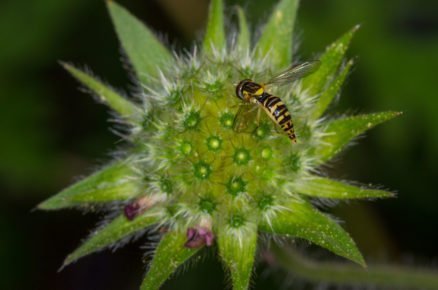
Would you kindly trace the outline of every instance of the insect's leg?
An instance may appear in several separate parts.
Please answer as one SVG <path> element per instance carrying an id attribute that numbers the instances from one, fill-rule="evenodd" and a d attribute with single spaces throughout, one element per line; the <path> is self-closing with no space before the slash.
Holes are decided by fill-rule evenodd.
<path id="1" fill-rule="evenodd" d="M 254 129 L 254 120 L 256 123 L 256 128 L 257 128 L 259 124 L 259 119 L 258 121 L 260 109 L 258 106 L 254 106 L 247 112 L 247 116 L 250 125 L 247 127 L 245 132 L 248 133 L 252 133 Z M 258 115 L 255 115 L 256 114 Z"/>
<path id="2" fill-rule="evenodd" d="M 256 121 L 257 127 L 260 126 L 261 111 L 261 110 L 258 106 L 257 108 L 257 116 Z"/>

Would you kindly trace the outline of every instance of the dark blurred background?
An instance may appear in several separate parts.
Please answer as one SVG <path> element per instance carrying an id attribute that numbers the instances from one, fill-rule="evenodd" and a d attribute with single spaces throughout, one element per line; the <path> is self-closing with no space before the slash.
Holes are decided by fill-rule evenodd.
<path id="1" fill-rule="evenodd" d="M 123 89 L 130 89 L 130 82 L 121 65 L 119 46 L 103 0 L 2 0 L 0 4 L 0 130 L 1 134 L 0 151 L 0 289 L 88 290 L 137 289 L 143 273 L 142 240 L 114 253 L 108 251 L 88 257 L 57 273 L 65 255 L 72 251 L 98 220 L 98 216 L 74 211 L 46 212 L 32 211 L 36 204 L 68 185 L 77 177 L 90 172 L 95 166 L 106 162 L 119 139 L 108 130 L 108 110 L 77 90 L 78 85 L 58 64 L 58 60 L 67 60 L 79 65 L 86 64 L 110 83 Z M 438 2 L 434 0 L 304 0 L 299 11 L 297 30 L 301 44 L 298 55 L 302 59 L 310 58 L 358 22 L 363 25 L 353 41 L 349 55 L 356 58 L 356 64 L 337 107 L 331 111 L 353 113 L 392 110 L 404 111 L 404 115 L 369 132 L 359 145 L 349 149 L 329 172 L 334 177 L 356 180 L 366 183 L 380 184 L 399 193 L 396 199 L 349 203 L 336 206 L 332 211 L 346 221 L 344 225 L 351 233 L 369 261 L 401 263 L 411 265 L 436 266 L 438 255 L 438 164 Z M 206 19 L 208 0 L 119 0 L 122 4 L 162 35 L 177 49 L 188 47 L 193 39 L 199 39 Z M 224 275 L 220 264 L 211 255 L 206 261 L 168 283 L 165 289 L 223 289 Z M 240 4 L 247 10 L 254 29 L 266 19 L 275 1 L 227 0 L 227 6 Z M 276 288 L 283 283 L 266 277 L 262 264 L 256 278 L 256 289 Z M 227 17 L 235 23 L 235 16 L 231 12 Z"/>

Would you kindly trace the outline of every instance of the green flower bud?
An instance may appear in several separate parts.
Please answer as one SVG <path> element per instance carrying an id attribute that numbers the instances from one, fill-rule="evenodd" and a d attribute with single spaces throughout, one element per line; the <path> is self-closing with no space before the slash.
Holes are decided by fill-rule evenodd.
<path id="1" fill-rule="evenodd" d="M 376 125 L 395 117 L 399 113 L 389 112 L 339 118 L 321 117 L 339 91 L 347 72 L 341 67 L 348 46 L 356 27 L 330 45 L 321 56 L 318 70 L 315 62 L 305 78 L 274 88 L 276 84 L 299 77 L 292 61 L 293 29 L 298 0 L 280 0 L 258 39 L 252 39 L 244 13 L 239 9 L 239 36 L 230 45 L 225 34 L 222 0 L 211 0 L 209 17 L 201 52 L 187 55 L 169 51 L 148 28 L 125 9 L 112 1 L 107 2 L 120 41 L 136 75 L 144 90 L 139 102 L 131 101 L 93 76 L 70 65 L 63 64 L 69 72 L 118 114 L 120 118 L 131 130 L 125 141 L 131 143 L 119 159 L 40 204 L 38 208 L 50 210 L 69 207 L 90 208 L 106 208 L 113 213 L 115 204 L 121 204 L 119 215 L 99 229 L 65 260 L 65 265 L 93 252 L 114 245 L 151 228 L 163 234 L 140 289 L 158 289 L 177 268 L 205 246 L 218 245 L 219 255 L 229 269 L 234 289 L 247 289 L 250 281 L 259 233 L 302 238 L 362 265 L 364 261 L 354 242 L 338 223 L 312 206 L 308 199 L 315 197 L 334 199 L 384 197 L 392 195 L 384 191 L 355 186 L 316 175 L 321 165 L 342 151 L 353 138 Z M 255 80 L 250 87 L 263 87 L 261 82 L 268 81 L 272 74 L 280 74 L 275 83 L 264 88 L 266 94 L 258 95 L 247 87 L 235 87 L 240 81 L 250 78 Z M 297 144 L 291 143 L 291 125 L 296 128 Z M 262 100 L 274 91 L 283 104 L 276 99 Z M 292 115 L 290 124 L 286 112 Z"/>

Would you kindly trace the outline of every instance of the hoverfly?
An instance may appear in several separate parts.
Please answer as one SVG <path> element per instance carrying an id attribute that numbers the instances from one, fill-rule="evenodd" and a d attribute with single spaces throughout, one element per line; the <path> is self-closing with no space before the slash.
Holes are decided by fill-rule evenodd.
<path id="1" fill-rule="evenodd" d="M 248 122 L 253 120 L 255 112 L 259 113 L 261 107 L 266 113 L 283 131 L 293 143 L 296 143 L 296 136 L 294 130 L 294 126 L 288 109 L 281 99 L 266 92 L 265 87 L 271 85 L 279 86 L 288 84 L 312 73 L 318 69 L 320 61 L 311 61 L 292 66 L 274 76 L 267 83 L 257 83 L 249 79 L 245 79 L 239 82 L 236 88 L 236 96 L 243 101 L 234 120 L 234 130 L 241 133 L 247 126 Z M 248 104 L 256 104 L 257 107 L 251 106 Z"/>

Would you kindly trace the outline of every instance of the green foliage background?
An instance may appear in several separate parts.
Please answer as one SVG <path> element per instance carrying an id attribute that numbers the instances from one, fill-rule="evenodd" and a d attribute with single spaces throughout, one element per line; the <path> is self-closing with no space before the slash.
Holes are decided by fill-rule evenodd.
<path id="1" fill-rule="evenodd" d="M 91 98 L 77 91 L 77 84 L 55 61 L 66 60 L 79 64 L 87 64 L 110 82 L 128 90 L 129 80 L 120 67 L 119 47 L 103 2 L 99 0 L 47 0 L 31 1 L 18 0 L 0 2 L 0 101 L 0 133 L 0 190 L 0 255 L 0 289 L 136 289 L 141 279 L 142 271 L 141 260 L 143 240 L 116 253 L 92 256 L 56 274 L 65 254 L 75 248 L 97 219 L 89 215 L 85 217 L 75 212 L 53 213 L 31 212 L 34 205 L 70 183 L 73 177 L 90 171 L 96 164 L 103 164 L 119 140 L 107 128 L 108 114 L 103 106 L 97 106 Z M 413 258 L 415 264 L 430 265 L 437 256 L 438 198 L 434 177 L 438 176 L 438 170 L 435 163 L 438 158 L 438 97 L 436 86 L 438 61 L 438 2 L 430 0 L 383 1 L 373 0 L 303 0 L 299 11 L 297 29 L 301 33 L 298 57 L 303 60 L 311 58 L 333 40 L 357 23 L 363 24 L 351 45 L 350 56 L 357 56 L 355 66 L 336 111 L 366 112 L 392 110 L 405 112 L 403 117 L 371 131 L 359 146 L 352 147 L 330 171 L 331 176 L 380 184 L 399 191 L 399 198 L 369 203 L 342 204 L 332 209 L 346 221 L 346 227 L 370 261 L 404 262 L 407 255 Z M 186 47 L 204 25 L 208 1 L 196 0 L 131 1 L 119 1 L 157 31 L 167 35 L 170 44 L 179 49 Z M 202 289 L 206 282 L 214 289 L 221 289 L 223 278 L 220 265 L 207 258 L 206 267 L 201 263 L 192 271 L 168 283 L 168 289 L 185 288 Z M 247 9 L 250 23 L 263 23 L 275 1 L 229 1 L 228 6 L 239 4 Z M 279 284 L 258 274 L 257 289 Z M 229 14 L 229 18 L 236 22 L 236 15 Z"/>

